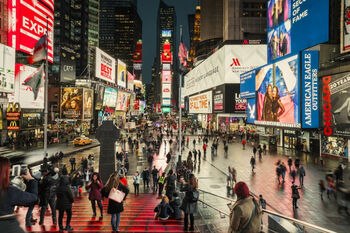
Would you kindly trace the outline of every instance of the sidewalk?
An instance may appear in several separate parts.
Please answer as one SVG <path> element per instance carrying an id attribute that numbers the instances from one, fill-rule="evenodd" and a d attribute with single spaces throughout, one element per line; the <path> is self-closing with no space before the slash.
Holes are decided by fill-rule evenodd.
<path id="1" fill-rule="evenodd" d="M 287 171 L 285 185 L 278 185 L 275 170 L 275 163 L 280 160 L 287 164 L 287 159 L 290 154 L 286 151 L 283 153 L 269 154 L 263 155 L 262 161 L 257 160 L 255 174 L 251 173 L 250 159 L 253 153 L 252 148 L 248 146 L 244 151 L 240 143 L 229 143 L 228 158 L 224 158 L 223 142 L 221 141 L 218 148 L 218 155 L 211 161 L 210 148 L 207 152 L 207 160 L 203 162 L 203 150 L 201 167 L 194 172 L 199 178 L 201 189 L 223 196 L 227 196 L 226 181 L 227 166 L 233 166 L 237 171 L 237 181 L 243 181 L 247 183 L 251 191 L 257 195 L 262 194 L 268 203 L 272 206 L 274 211 L 278 211 L 287 216 L 293 217 L 332 230 L 339 232 L 346 232 L 350 226 L 350 217 L 337 212 L 337 205 L 335 199 L 328 200 L 326 195 L 324 195 L 324 201 L 320 200 L 318 183 L 320 179 L 324 179 L 327 171 L 338 163 L 326 163 L 327 168 L 321 168 L 310 155 L 302 154 L 299 155 L 306 172 L 304 183 L 304 188 L 300 190 L 301 197 L 298 202 L 300 208 L 293 212 L 291 196 L 291 178 Z M 216 203 L 223 210 L 228 210 L 224 203 L 220 204 Z M 344 179 L 349 179 L 349 172 L 344 172 Z M 183 153 L 183 157 L 186 158 L 188 153 L 187 147 Z M 202 149 L 202 144 L 197 144 L 196 149 Z M 193 150 L 193 143 L 190 144 L 190 150 Z M 209 141 L 209 149 L 213 141 Z M 298 177 L 295 184 L 299 184 Z M 294 159 L 297 155 L 291 155 Z M 190 137 L 192 143 L 193 137 Z"/>

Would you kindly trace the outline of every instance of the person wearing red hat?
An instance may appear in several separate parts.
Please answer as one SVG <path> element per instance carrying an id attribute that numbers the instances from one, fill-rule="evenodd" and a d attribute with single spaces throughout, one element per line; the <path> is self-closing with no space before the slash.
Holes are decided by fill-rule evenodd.
<path id="1" fill-rule="evenodd" d="M 236 203 L 232 206 L 231 210 L 230 219 L 230 226 L 228 232 L 229 233 L 241 232 L 242 233 L 253 233 L 260 232 L 261 226 L 262 213 L 262 209 L 260 205 L 250 194 L 249 188 L 246 183 L 242 182 L 238 182 L 235 186 L 234 191 L 237 195 L 237 199 Z"/>

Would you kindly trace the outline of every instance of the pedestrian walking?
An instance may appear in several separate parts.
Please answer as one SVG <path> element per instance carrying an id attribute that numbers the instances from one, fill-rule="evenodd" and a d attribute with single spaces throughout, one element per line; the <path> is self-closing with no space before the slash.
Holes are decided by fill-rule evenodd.
<path id="1" fill-rule="evenodd" d="M 205 142 L 203 145 L 203 148 L 204 160 L 206 160 L 206 155 L 207 145 Z M 204 141 L 203 140 L 203 142 L 204 142 Z"/>
<path id="2" fill-rule="evenodd" d="M 118 232 L 119 230 L 120 216 L 121 214 L 124 210 L 123 202 L 126 198 L 129 192 L 129 189 L 120 182 L 120 178 L 118 174 L 118 172 L 115 172 L 110 175 L 105 187 L 102 189 L 102 193 L 104 197 L 108 198 L 108 208 L 107 213 L 112 215 L 111 216 L 111 221 L 112 229 L 114 232 Z M 123 193 L 124 193 L 124 197 L 122 201 L 120 202 L 116 202 L 110 198 L 109 199 L 112 189 L 114 194 L 116 190 L 118 190 Z"/>
<path id="3" fill-rule="evenodd" d="M 69 160 L 69 161 L 71 165 L 71 172 L 74 171 L 75 171 L 76 167 L 76 161 L 75 157 L 71 157 Z"/>
<path id="4" fill-rule="evenodd" d="M 281 167 L 278 165 L 277 164 L 276 171 L 277 178 L 279 185 L 281 182 L 280 181 L 281 171 Z"/>
<path id="5" fill-rule="evenodd" d="M 286 168 L 284 164 L 284 163 L 283 161 L 280 165 L 280 170 L 282 178 L 282 183 L 285 183 L 285 178 Z"/>
<path id="6" fill-rule="evenodd" d="M 252 172 L 254 173 L 255 165 L 256 161 L 254 157 L 255 156 L 252 156 L 250 162 L 252 168 Z"/>
<path id="7" fill-rule="evenodd" d="M 260 193 L 259 198 L 259 202 L 262 208 L 262 209 L 266 209 L 266 201 Z"/>
<path id="8" fill-rule="evenodd" d="M 299 183 L 302 188 L 303 186 L 304 178 L 306 174 L 303 166 L 302 164 L 298 170 Z"/>
<path id="9" fill-rule="evenodd" d="M 234 205 L 230 209 L 231 211 L 229 220 L 230 222 L 228 233 L 242 232 L 249 233 L 253 233 L 260 232 L 261 228 L 262 216 L 262 210 L 261 206 L 250 194 L 248 186 L 243 182 L 238 182 L 235 186 L 234 191 L 237 196 L 237 200 Z"/>
<path id="10" fill-rule="evenodd" d="M 153 187 L 153 193 L 156 193 L 157 189 L 158 175 L 158 169 L 156 169 L 156 166 L 154 166 L 151 172 L 152 173 Z"/>
<path id="11" fill-rule="evenodd" d="M 188 183 L 186 183 L 182 177 L 180 180 L 181 186 L 180 188 L 181 192 L 185 192 L 185 196 L 182 203 L 181 208 L 184 212 L 184 231 L 188 231 L 188 219 L 190 216 L 190 226 L 189 230 L 194 232 L 194 214 L 197 213 L 198 209 L 197 203 L 199 198 L 198 186 L 198 182 L 194 174 L 190 174 L 188 179 Z"/>
<path id="12" fill-rule="evenodd" d="M 322 201 L 323 199 L 323 195 L 326 190 L 325 184 L 323 180 L 321 180 L 319 181 L 320 195 Z"/>
<path id="13" fill-rule="evenodd" d="M 164 186 L 165 180 L 165 174 L 163 171 L 162 175 L 158 178 L 158 198 L 159 198 L 161 197 Z"/>
<path id="14" fill-rule="evenodd" d="M 201 152 L 202 151 L 198 150 L 198 158 L 199 164 L 201 161 Z"/>
<path id="15" fill-rule="evenodd" d="M 138 196 L 139 192 L 140 176 L 138 171 L 135 172 L 137 173 L 135 173 L 133 178 L 134 192 L 136 196 L 137 194 Z"/>
<path id="16" fill-rule="evenodd" d="M 294 162 L 294 165 L 298 171 L 300 164 L 300 159 L 298 158 L 296 158 Z"/>
<path id="17" fill-rule="evenodd" d="M 72 186 L 74 190 L 74 193 L 75 197 L 81 196 L 81 194 L 82 190 L 81 190 L 84 184 L 83 175 L 82 177 L 81 171 L 78 171 L 78 173 L 74 175 L 74 177 L 72 181 Z"/>
<path id="18" fill-rule="evenodd" d="M 228 166 L 227 181 L 227 187 L 231 187 L 232 183 L 232 175 L 230 166 Z"/>
<path id="19" fill-rule="evenodd" d="M 194 138 L 193 140 L 193 149 L 195 149 L 196 144 L 196 140 Z"/>
<path id="20" fill-rule="evenodd" d="M 69 232 L 73 231 L 73 229 L 70 225 L 72 214 L 72 203 L 74 202 L 74 198 L 72 192 L 70 188 L 70 183 L 68 175 L 63 175 L 60 179 L 59 184 L 57 190 L 57 196 L 56 207 L 59 212 L 59 216 L 58 220 L 59 226 L 59 231 L 61 232 L 65 230 Z M 67 216 L 66 223 L 66 228 L 63 227 L 63 221 L 64 214 L 65 212 Z"/>
<path id="21" fill-rule="evenodd" d="M 292 179 L 293 184 L 295 181 L 296 173 L 298 173 L 294 170 L 296 169 L 292 169 L 290 173 L 292 178 Z"/>
<path id="22" fill-rule="evenodd" d="M 228 156 L 228 145 L 225 145 L 224 148 L 224 155 L 226 159 Z"/>
<path id="23" fill-rule="evenodd" d="M 253 150 L 254 157 L 256 155 L 257 149 L 254 145 Z"/>
<path id="24" fill-rule="evenodd" d="M 246 140 L 244 139 L 242 140 L 243 150 L 245 150 Z"/>
<path id="25" fill-rule="evenodd" d="M 149 184 L 150 174 L 149 169 L 146 167 L 145 167 L 141 174 L 141 178 L 143 179 L 144 190 L 145 189 L 147 185 L 147 188 L 149 188 Z"/>
<path id="26" fill-rule="evenodd" d="M 259 158 L 261 161 L 262 157 L 262 151 L 263 153 L 261 146 L 258 151 L 259 154 Z"/>
<path id="27" fill-rule="evenodd" d="M 211 157 L 213 161 L 215 150 L 214 143 L 211 147 Z"/>
<path id="28" fill-rule="evenodd" d="M 197 160 L 197 152 L 194 148 L 193 150 L 194 162 L 195 164 Z"/>
<path id="29" fill-rule="evenodd" d="M 291 171 L 292 163 L 293 162 L 291 157 L 290 156 L 287 162 L 289 169 L 290 174 L 292 170 Z"/>
<path id="30" fill-rule="evenodd" d="M 96 201 L 100 210 L 101 216 L 102 218 L 103 216 L 103 206 L 101 201 L 102 197 L 101 195 L 101 191 L 103 188 L 103 183 L 101 179 L 100 174 L 96 172 L 95 171 L 92 175 L 91 181 L 86 185 L 86 189 L 89 190 L 89 200 L 90 200 L 93 212 L 93 216 L 91 217 L 95 218 L 96 216 Z"/>
<path id="31" fill-rule="evenodd" d="M 173 195 L 175 191 L 175 184 L 176 178 L 174 174 L 172 169 L 170 170 L 169 170 L 168 174 L 165 180 L 165 185 L 166 195 L 171 201 L 172 199 Z"/>
<path id="32" fill-rule="evenodd" d="M 189 136 L 187 136 L 187 149 L 189 145 Z"/>
<path id="33" fill-rule="evenodd" d="M 298 208 L 297 203 L 297 201 L 300 197 L 299 191 L 297 191 L 301 188 L 296 185 L 294 184 L 296 183 L 292 182 L 292 187 L 291 185 L 292 193 L 292 199 L 293 209 L 294 209 Z"/>

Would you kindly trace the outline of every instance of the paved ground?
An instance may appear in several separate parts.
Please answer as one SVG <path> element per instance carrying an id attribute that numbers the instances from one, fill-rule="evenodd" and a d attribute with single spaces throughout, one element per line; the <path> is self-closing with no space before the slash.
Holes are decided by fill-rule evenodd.
<path id="1" fill-rule="evenodd" d="M 229 196 L 226 186 L 226 172 L 228 166 L 233 166 L 237 171 L 237 181 L 245 181 L 249 186 L 251 191 L 257 195 L 262 194 L 272 209 L 285 215 L 303 220 L 307 222 L 339 232 L 347 232 L 350 226 L 350 217 L 345 214 L 339 214 L 337 211 L 337 205 L 334 198 L 321 200 L 319 194 L 319 190 L 318 183 L 320 179 L 324 179 L 326 172 L 335 167 L 338 163 L 333 161 L 326 162 L 327 167 L 323 168 L 317 164 L 312 156 L 304 154 L 296 155 L 290 151 L 280 151 L 274 154 L 269 154 L 263 155 L 262 161 L 257 160 L 256 174 L 251 172 L 250 159 L 252 154 L 252 148 L 248 147 L 243 151 L 241 144 L 237 143 L 229 144 L 229 153 L 228 158 L 224 158 L 223 143 L 221 142 L 218 151 L 218 155 L 211 159 L 210 153 L 206 161 L 202 161 L 199 170 L 197 163 L 197 170 L 195 171 L 199 179 L 200 188 L 207 191 L 224 196 Z M 286 165 L 289 154 L 294 158 L 299 156 L 306 170 L 306 175 L 304 183 L 304 187 L 300 192 L 301 198 L 298 203 L 299 207 L 298 211 L 293 211 L 291 200 L 291 178 L 288 173 L 286 176 L 286 183 L 283 185 L 279 185 L 275 174 L 275 163 L 279 160 L 283 160 Z M 217 198 L 215 198 L 214 206 L 220 206 L 222 210 L 229 211 L 225 205 L 226 201 L 217 202 Z M 349 180 L 349 171 L 345 171 L 345 179 Z M 187 147 L 183 154 L 187 157 L 188 151 Z M 202 148 L 201 145 L 197 145 L 196 149 Z M 192 142 L 189 149 L 193 149 Z M 210 140 L 209 147 L 213 144 Z M 190 142 L 194 139 L 191 136 Z M 298 178 L 296 183 L 299 184 Z"/>

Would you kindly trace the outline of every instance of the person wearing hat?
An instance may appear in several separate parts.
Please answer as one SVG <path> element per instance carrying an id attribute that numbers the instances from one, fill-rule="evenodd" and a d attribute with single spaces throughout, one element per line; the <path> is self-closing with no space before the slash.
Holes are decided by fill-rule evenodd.
<path id="1" fill-rule="evenodd" d="M 246 183 L 242 182 L 238 182 L 235 186 L 234 191 L 237 195 L 237 199 L 236 203 L 232 206 L 230 216 L 230 226 L 228 232 L 229 233 L 241 232 L 248 233 L 253 233 L 260 232 L 261 226 L 262 213 L 262 209 L 260 205 L 250 194 L 249 189 Z"/>

